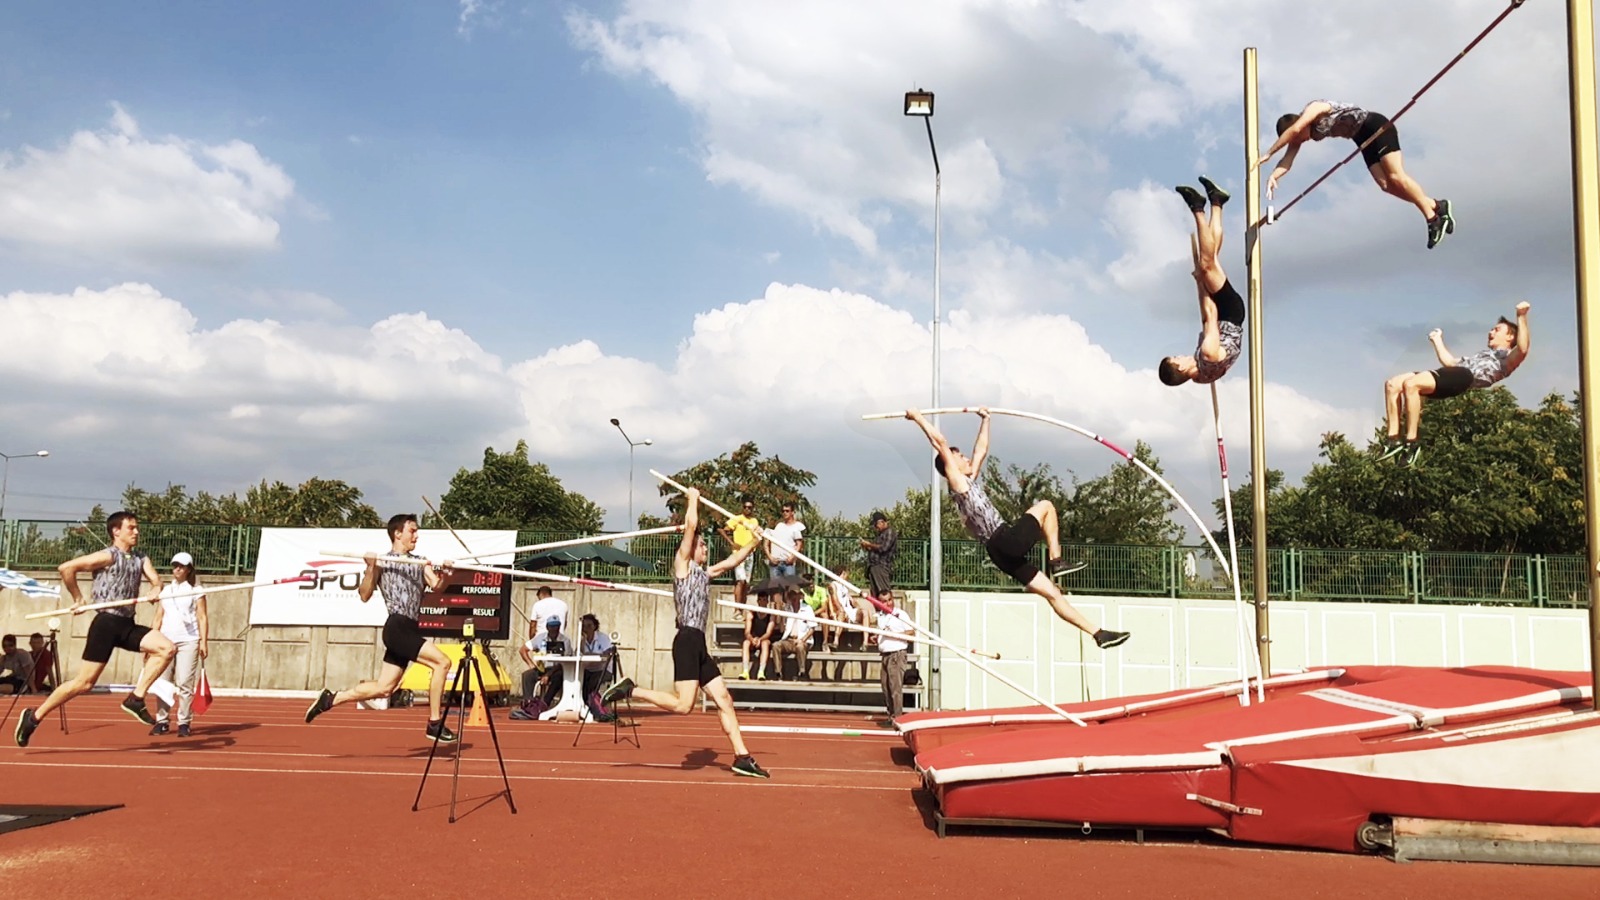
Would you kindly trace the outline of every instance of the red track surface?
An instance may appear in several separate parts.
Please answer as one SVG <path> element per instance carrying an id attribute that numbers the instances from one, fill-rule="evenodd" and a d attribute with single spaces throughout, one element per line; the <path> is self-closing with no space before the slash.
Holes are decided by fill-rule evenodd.
<path id="1" fill-rule="evenodd" d="M 519 814 L 491 795 L 501 784 L 486 728 L 470 730 L 462 761 L 460 821 L 447 824 L 451 760 L 436 761 L 419 813 L 410 810 L 428 747 L 419 710 L 376 712 L 342 707 L 305 726 L 302 702 L 220 698 L 191 739 L 153 738 L 115 709 L 116 698 L 95 695 L 70 704 L 70 736 L 51 717 L 24 751 L 10 743 L 11 720 L 0 753 L 0 802 L 23 804 L 125 804 L 125 808 L 0 836 L 0 880 L 29 897 L 106 897 L 158 891 L 171 896 L 264 897 L 410 897 L 418 891 L 626 898 L 923 896 L 1074 897 L 1594 897 L 1596 875 L 1581 869 L 1428 863 L 1397 865 L 1377 858 L 1202 844 L 1083 840 L 1069 833 L 991 832 L 935 838 L 907 751 L 897 738 L 752 733 L 747 740 L 773 780 L 737 779 L 727 771 L 730 755 L 714 715 L 640 715 L 643 749 L 612 743 L 610 727 L 590 727 L 573 749 L 575 726 L 511 721 L 495 713 Z M 744 724 L 858 728 L 868 723 L 848 715 L 745 714 Z M 188 840 L 195 852 L 159 863 L 153 853 Z"/>

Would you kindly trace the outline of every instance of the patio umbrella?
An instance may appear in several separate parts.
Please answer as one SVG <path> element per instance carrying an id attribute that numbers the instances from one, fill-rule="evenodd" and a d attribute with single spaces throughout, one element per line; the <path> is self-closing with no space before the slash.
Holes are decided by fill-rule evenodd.
<path id="1" fill-rule="evenodd" d="M 804 585 L 805 579 L 798 575 L 776 575 L 757 583 L 750 588 L 751 593 L 762 595 L 774 593 L 785 592 L 790 589 L 798 589 Z"/>
<path id="2" fill-rule="evenodd" d="M 518 563 L 517 568 L 533 571 L 575 562 L 592 561 L 643 569 L 655 569 L 655 562 L 605 544 L 582 544 L 563 547 L 537 553 Z"/>

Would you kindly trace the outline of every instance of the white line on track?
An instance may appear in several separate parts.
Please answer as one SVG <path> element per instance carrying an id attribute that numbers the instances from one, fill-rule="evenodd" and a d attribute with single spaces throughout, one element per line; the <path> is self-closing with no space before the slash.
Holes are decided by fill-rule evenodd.
<path id="1" fill-rule="evenodd" d="M 419 778 L 419 772 L 393 772 L 365 770 L 165 765 L 144 765 L 17 761 L 5 765 L 52 768 L 136 769 L 165 772 L 238 773 L 286 775 L 316 775 Z M 716 787 L 734 785 L 747 781 L 774 788 L 888 792 L 906 792 L 911 786 L 876 786 L 803 783 L 797 784 L 771 780 L 741 779 L 731 776 L 728 781 L 715 781 L 597 777 L 529 775 L 510 775 L 510 780 L 529 781 Z M 483 774 L 461 773 L 460 778 L 500 780 L 499 773 Z M 447 778 L 447 774 L 441 773 L 434 777 Z"/>

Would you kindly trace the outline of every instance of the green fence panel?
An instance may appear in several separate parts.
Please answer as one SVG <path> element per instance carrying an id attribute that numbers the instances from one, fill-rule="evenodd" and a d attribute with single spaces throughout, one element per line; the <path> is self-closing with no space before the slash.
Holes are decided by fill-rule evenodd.
<path id="1" fill-rule="evenodd" d="M 1232 599 L 1234 588 L 1228 579 L 1225 567 L 1217 563 L 1208 545 L 1176 547 L 1177 560 L 1173 563 L 1176 595 L 1185 596 Z M 1282 549 L 1272 548 L 1267 551 L 1268 581 L 1268 597 L 1283 599 L 1289 595 L 1290 573 L 1288 552 Z M 1252 548 L 1238 548 L 1238 563 L 1241 580 L 1240 589 L 1243 596 L 1254 596 L 1253 578 L 1255 555 Z"/>
<path id="2" fill-rule="evenodd" d="M 1419 595 L 1424 602 L 1463 602 L 1517 605 L 1530 605 L 1534 602 L 1531 573 L 1530 557 L 1523 554 L 1492 555 L 1488 554 L 1430 552 L 1421 554 L 1422 578 Z"/>
<path id="3" fill-rule="evenodd" d="M 1545 601 L 1548 606 L 1563 608 L 1588 608 L 1588 583 L 1586 557 L 1567 555 L 1553 555 L 1545 557 Z"/>
<path id="4" fill-rule="evenodd" d="M 1296 565 L 1296 596 L 1306 600 L 1356 600 L 1370 602 L 1407 602 L 1411 599 L 1408 554 L 1403 551 L 1324 549 L 1297 549 L 1294 554 Z"/>

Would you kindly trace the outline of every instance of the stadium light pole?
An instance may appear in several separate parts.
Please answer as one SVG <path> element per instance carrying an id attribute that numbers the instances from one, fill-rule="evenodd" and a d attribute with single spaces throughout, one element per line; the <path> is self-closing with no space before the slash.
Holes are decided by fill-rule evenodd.
<path id="1" fill-rule="evenodd" d="M 904 95 L 904 115 L 924 118 L 935 174 L 934 221 L 934 259 L 932 339 L 932 408 L 940 407 L 940 327 L 941 321 L 940 266 L 941 235 L 940 228 L 942 177 L 931 122 L 934 111 L 934 94 L 918 89 Z M 942 560 L 940 475 L 930 462 L 930 495 L 929 628 L 935 634 L 941 634 L 941 602 Z M 930 706 L 935 709 L 941 708 L 940 654 L 937 648 L 930 647 Z"/>
<path id="2" fill-rule="evenodd" d="M 618 418 L 610 418 L 610 423 L 617 428 L 629 446 L 629 466 L 628 493 L 629 523 L 626 530 L 636 528 L 633 513 L 634 461 L 635 448 L 639 446 L 648 446 L 653 444 L 653 440 L 648 438 L 639 441 L 635 441 L 629 437 L 621 425 Z"/>
<path id="3" fill-rule="evenodd" d="M 12 459 L 43 458 L 50 455 L 48 450 L 42 449 L 32 453 L 20 454 L 8 454 L 0 453 L 0 457 L 4 458 L 3 474 L 0 478 L 0 521 L 4 520 L 5 495 L 8 487 L 9 471 L 9 464 Z"/>

